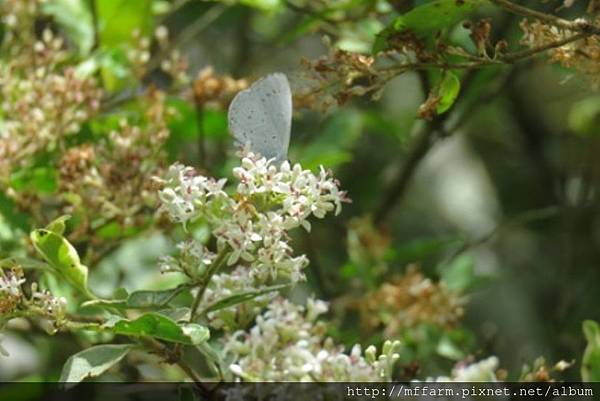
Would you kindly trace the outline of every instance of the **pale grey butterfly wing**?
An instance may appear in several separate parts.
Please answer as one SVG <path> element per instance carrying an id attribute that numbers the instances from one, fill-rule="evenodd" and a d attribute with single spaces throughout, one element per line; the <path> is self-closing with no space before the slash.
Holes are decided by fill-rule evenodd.
<path id="1" fill-rule="evenodd" d="M 229 128 L 237 143 L 242 146 L 249 145 L 250 150 L 267 158 L 274 158 L 280 162 L 286 160 L 290 141 L 292 112 L 292 99 L 291 90 L 286 75 L 282 73 L 273 73 L 257 81 L 247 89 L 238 93 L 230 104 L 228 114 L 228 122 Z"/>

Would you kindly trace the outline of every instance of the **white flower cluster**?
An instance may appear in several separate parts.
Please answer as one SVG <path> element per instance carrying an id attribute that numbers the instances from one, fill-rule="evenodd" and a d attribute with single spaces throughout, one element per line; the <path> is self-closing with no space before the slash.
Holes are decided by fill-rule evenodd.
<path id="1" fill-rule="evenodd" d="M 25 278 L 20 277 L 15 274 L 10 273 L 0 277 L 0 294 L 4 293 L 9 296 L 18 297 L 22 295 L 21 289 L 21 285 L 26 282 Z"/>
<path id="2" fill-rule="evenodd" d="M 295 283 L 304 278 L 302 271 L 309 263 L 305 256 L 292 257 L 293 251 L 289 244 L 287 231 L 301 225 L 310 230 L 310 224 L 307 220 L 311 215 L 321 219 L 329 211 L 340 212 L 346 194 L 339 190 L 338 183 L 323 169 L 316 175 L 297 164 L 292 167 L 286 161 L 278 168 L 273 161 L 248 153 L 242 158 L 241 166 L 234 169 L 234 177 L 238 179 L 237 194 L 230 196 L 224 190 L 225 180 L 215 180 L 198 174 L 191 168 L 176 164 L 171 167 L 165 179 L 159 180 L 164 185 L 159 194 L 162 210 L 167 212 L 173 221 L 186 225 L 200 219 L 209 225 L 216 240 L 218 251 L 228 253 L 227 264 L 231 266 L 241 261 L 251 266 L 250 277 L 263 283 L 283 277 Z"/>
<path id="3" fill-rule="evenodd" d="M 63 320 L 66 314 L 67 306 L 67 298 L 55 296 L 47 290 L 38 291 L 37 287 L 37 283 L 33 283 L 31 287 L 32 291 L 31 300 L 32 304 L 41 309 L 46 316 L 51 318 L 58 323 Z"/>
<path id="4" fill-rule="evenodd" d="M 197 174 L 193 168 L 176 163 L 170 167 L 166 176 L 164 179 L 156 179 L 165 186 L 159 193 L 159 198 L 161 202 L 161 209 L 167 212 L 170 217 L 173 221 L 185 224 L 190 221 L 194 221 L 203 216 L 210 218 L 212 209 L 211 206 L 229 199 L 223 190 L 226 180 L 224 179 L 217 181 Z M 222 204 L 223 208 L 231 205 Z"/>
<path id="5" fill-rule="evenodd" d="M 219 301 L 238 294 L 249 294 L 257 292 L 261 295 L 250 297 L 243 303 L 207 313 L 207 318 L 210 326 L 217 329 L 222 329 L 229 331 L 242 327 L 247 327 L 262 310 L 268 305 L 271 300 L 277 296 L 275 291 L 260 294 L 260 285 L 251 277 L 250 270 L 244 266 L 238 266 L 230 272 L 218 274 L 214 275 L 210 283 L 205 292 L 201 308 L 206 308 L 214 304 Z"/>
<path id="6" fill-rule="evenodd" d="M 306 308 L 280 298 L 270 304 L 266 312 L 256 317 L 256 325 L 247 332 L 240 330 L 227 338 L 224 349 L 227 356 L 236 362 L 230 365 L 230 370 L 237 378 L 247 381 L 368 381 L 389 380 L 393 365 L 399 357 L 395 352 L 400 344 L 388 342 L 384 347 L 382 355 L 377 358 L 375 347 L 369 347 L 364 356 L 359 345 L 355 346 L 349 354 L 343 353 L 343 348 L 335 345 L 332 340 L 324 338 L 325 326 L 317 321 L 318 316 L 327 311 L 327 305 L 322 301 L 308 300 Z"/>
<path id="7" fill-rule="evenodd" d="M 494 382 L 498 381 L 495 373 L 499 365 L 499 359 L 495 356 L 491 356 L 478 362 L 462 366 L 458 366 L 453 369 L 451 377 L 445 377 L 429 378 L 425 381 L 446 382 Z"/>
<path id="8" fill-rule="evenodd" d="M 301 225 L 310 231 L 310 223 L 306 220 L 312 215 L 322 219 L 328 212 L 335 211 L 336 216 L 341 210 L 341 204 L 345 199 L 345 193 L 339 190 L 339 184 L 322 166 L 319 175 L 314 174 L 309 170 L 304 170 L 299 163 L 292 166 L 288 161 L 283 162 L 278 169 L 273 161 L 262 158 L 258 158 L 250 152 L 242 161 L 241 166 L 234 169 L 234 176 L 240 180 L 237 189 L 239 194 L 249 197 L 264 195 L 270 200 L 280 205 L 278 212 L 282 225 L 286 230 Z"/>
<path id="9" fill-rule="evenodd" d="M 24 310 L 30 310 L 37 314 L 40 314 L 57 322 L 60 322 L 65 317 L 67 302 L 64 297 L 57 297 L 51 294 L 48 290 L 38 291 L 38 283 L 31 283 L 31 296 L 28 300 L 23 291 L 23 285 L 26 281 L 20 268 L 16 267 L 8 271 L 0 270 L 0 316 L 5 315 L 9 315 L 14 312 L 17 308 Z"/>
<path id="10" fill-rule="evenodd" d="M 159 265 L 162 273 L 175 272 L 180 272 L 191 278 L 197 278 L 202 276 L 215 259 L 216 255 L 208 250 L 208 249 L 197 241 L 190 240 L 179 243 L 177 246 L 179 253 L 178 257 L 168 256 L 161 257 L 159 260 Z"/>

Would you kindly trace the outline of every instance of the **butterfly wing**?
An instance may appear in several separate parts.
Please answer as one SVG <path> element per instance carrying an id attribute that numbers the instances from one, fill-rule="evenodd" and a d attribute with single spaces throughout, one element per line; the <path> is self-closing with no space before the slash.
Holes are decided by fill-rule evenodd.
<path id="1" fill-rule="evenodd" d="M 237 143 L 242 146 L 249 145 L 252 152 L 259 153 L 266 158 L 274 158 L 278 161 L 286 160 L 290 140 L 292 113 L 292 97 L 289 83 L 285 74 L 281 73 L 274 73 L 263 78 L 256 82 L 247 89 L 238 93 L 231 103 L 228 112 L 228 122 L 229 128 Z"/>

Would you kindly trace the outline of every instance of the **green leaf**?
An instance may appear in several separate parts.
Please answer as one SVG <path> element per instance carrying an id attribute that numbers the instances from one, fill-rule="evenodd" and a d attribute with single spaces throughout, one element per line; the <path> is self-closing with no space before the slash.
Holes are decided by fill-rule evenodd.
<path id="1" fill-rule="evenodd" d="M 448 335 L 443 335 L 438 343 L 436 348 L 436 352 L 440 355 L 446 358 L 453 360 L 458 361 L 465 358 L 465 354 L 458 344 L 456 344 Z"/>
<path id="2" fill-rule="evenodd" d="M 70 383 L 65 387 L 71 387 L 87 378 L 97 377 L 109 369 L 123 359 L 132 348 L 132 344 L 105 344 L 91 347 L 69 357 L 63 368 L 59 381 L 65 383 Z"/>
<path id="3" fill-rule="evenodd" d="M 178 295 L 182 292 L 190 288 L 190 286 L 186 284 L 181 285 L 172 289 L 155 291 L 149 290 L 145 290 L 135 291 L 128 295 L 126 294 L 122 297 L 117 297 L 114 299 L 99 299 L 87 301 L 81 305 L 83 306 L 94 306 L 109 307 L 125 309 L 129 308 L 134 309 L 163 308 Z"/>
<path id="4" fill-rule="evenodd" d="M 135 337 L 141 337 L 148 336 L 170 342 L 180 343 L 188 345 L 197 345 L 209 339 L 210 333 L 207 328 L 198 324 L 191 323 L 179 324 L 165 316 L 157 313 L 146 313 L 133 320 L 128 320 L 117 316 L 113 316 L 112 320 L 104 324 L 103 328 L 110 329 L 113 333 Z"/>
<path id="5" fill-rule="evenodd" d="M 271 12 L 277 10 L 281 5 L 281 0 L 241 0 L 240 3 L 251 7 L 259 9 L 263 11 Z"/>
<path id="6" fill-rule="evenodd" d="M 0 213 L 3 217 L 10 225 L 12 227 L 18 228 L 26 232 L 30 229 L 28 221 L 29 218 L 27 214 L 21 213 L 17 211 L 17 207 L 13 200 L 9 198 L 0 190 Z"/>
<path id="7" fill-rule="evenodd" d="M 126 308 L 126 300 L 120 299 L 94 299 L 85 302 L 81 304 L 81 307 L 94 307 L 94 306 L 110 308 L 117 308 L 122 309 Z"/>
<path id="8" fill-rule="evenodd" d="M 156 291 L 144 290 L 136 291 L 130 294 L 127 300 L 127 306 L 131 308 L 160 308 L 165 306 L 183 291 L 189 289 L 189 285 L 185 284 L 172 289 Z"/>
<path id="9" fill-rule="evenodd" d="M 582 136 L 588 136 L 597 135 L 600 131 L 600 96 L 595 96 L 593 97 L 589 97 L 574 104 L 571 109 L 568 116 L 568 123 L 569 127 L 573 132 Z"/>
<path id="10" fill-rule="evenodd" d="M 440 268 L 441 272 L 441 279 L 449 290 L 461 292 L 466 290 L 473 286 L 477 281 L 474 271 L 474 261 L 471 255 L 465 253 L 456 257 L 447 265 Z"/>
<path id="11" fill-rule="evenodd" d="M 72 217 L 69 215 L 64 215 L 49 223 L 45 228 L 46 230 L 51 231 L 58 235 L 62 236 L 63 235 L 66 228 L 66 221 L 70 219 Z"/>
<path id="12" fill-rule="evenodd" d="M 332 168 L 352 160 L 352 149 L 363 133 L 364 121 L 363 114 L 355 110 L 340 110 L 329 118 L 320 134 L 305 147 L 301 151 L 301 162 L 304 167 L 313 170 L 317 169 L 322 165 Z"/>
<path id="13" fill-rule="evenodd" d="M 583 331 L 588 343 L 583 355 L 582 360 L 581 373 L 582 381 L 587 382 L 595 382 L 600 381 L 600 326 L 597 322 L 590 320 L 583 321 Z"/>
<path id="14" fill-rule="evenodd" d="M 83 55 L 87 55 L 93 47 L 94 43 L 94 34 L 93 17 L 87 1 L 79 0 L 53 0 L 44 4 L 43 11 L 47 14 L 52 16 L 60 27 L 64 30 L 74 44 L 78 46 L 79 52 Z"/>
<path id="15" fill-rule="evenodd" d="M 41 262 L 37 260 L 23 257 L 10 257 L 5 259 L 0 260 L 0 268 L 10 268 L 16 266 L 18 266 L 24 269 L 31 269 L 46 270 L 50 268 L 50 267 L 47 263 Z"/>
<path id="16" fill-rule="evenodd" d="M 456 25 L 481 6 L 488 2 L 485 0 L 464 0 L 460 1 L 454 0 L 435 0 L 414 8 L 407 13 L 396 18 L 393 24 L 394 30 L 399 31 L 410 30 L 419 35 L 433 34 L 438 31 Z"/>
<path id="17" fill-rule="evenodd" d="M 372 50 L 373 53 L 376 54 L 387 49 L 388 45 L 388 39 L 396 33 L 407 31 L 411 31 L 419 37 L 427 40 L 430 44 L 438 31 L 452 27 L 460 22 L 481 6 L 487 3 L 487 0 L 466 0 L 462 1 L 450 0 L 434 0 L 413 8 L 408 12 L 396 18 L 390 25 L 383 29 L 376 35 Z"/>
<path id="18" fill-rule="evenodd" d="M 283 284 L 281 285 L 277 285 L 266 287 L 262 289 L 241 293 L 235 294 L 226 298 L 219 300 L 203 310 L 202 315 L 219 310 L 231 307 L 241 303 L 246 302 L 260 296 L 271 292 L 278 291 L 289 286 L 288 284 Z"/>
<path id="19" fill-rule="evenodd" d="M 457 98 L 460 91 L 461 84 L 459 78 L 453 73 L 449 71 L 445 71 L 444 75 L 440 84 L 438 92 L 440 99 L 436 110 L 438 114 L 442 114 L 449 110 L 454 103 Z"/>
<path id="20" fill-rule="evenodd" d="M 79 256 L 75 248 L 62 236 L 54 232 L 47 229 L 38 229 L 31 232 L 30 237 L 36 250 L 53 269 L 57 273 L 67 280 L 73 286 L 90 298 L 96 298 L 91 294 L 87 288 L 87 282 L 88 270 L 86 266 L 81 264 Z"/>
<path id="21" fill-rule="evenodd" d="M 113 48 L 118 47 L 124 43 L 130 43 L 134 40 L 133 33 L 137 31 L 142 35 L 149 35 L 152 31 L 153 25 L 152 0 L 96 0 L 97 15 L 99 23 L 99 35 L 100 43 L 103 48 Z"/>
<path id="22" fill-rule="evenodd" d="M 10 186 L 17 191 L 30 191 L 42 194 L 53 194 L 58 188 L 58 173 L 56 169 L 45 167 L 36 167 L 34 168 L 18 170 L 11 174 L 10 179 Z"/>

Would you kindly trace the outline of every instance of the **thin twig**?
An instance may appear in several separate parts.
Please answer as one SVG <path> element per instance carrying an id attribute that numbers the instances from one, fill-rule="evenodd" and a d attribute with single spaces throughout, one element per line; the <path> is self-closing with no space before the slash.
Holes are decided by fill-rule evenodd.
<path id="1" fill-rule="evenodd" d="M 229 249 L 224 249 L 210 265 L 199 287 L 198 291 L 191 307 L 190 317 L 189 321 L 192 322 L 194 321 L 196 317 L 198 312 L 198 308 L 203 298 L 203 296 L 211 280 L 213 275 L 220 269 L 227 259 L 229 255 Z"/>
<path id="2" fill-rule="evenodd" d="M 491 0 L 491 2 L 504 9 L 512 13 L 528 18 L 533 18 L 564 29 L 580 32 L 589 35 L 596 34 L 600 34 L 600 29 L 584 19 L 580 19 L 573 21 L 568 20 L 549 14 L 534 10 L 524 6 L 519 5 L 507 0 Z"/>

